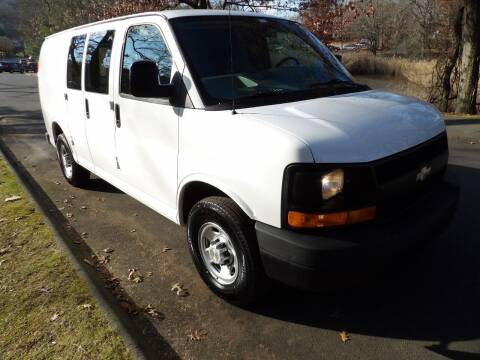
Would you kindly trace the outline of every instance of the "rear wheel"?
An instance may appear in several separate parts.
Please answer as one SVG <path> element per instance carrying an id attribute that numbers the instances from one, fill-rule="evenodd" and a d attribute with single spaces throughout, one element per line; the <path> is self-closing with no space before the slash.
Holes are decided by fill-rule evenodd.
<path id="1" fill-rule="evenodd" d="M 196 267 L 203 280 L 214 293 L 228 301 L 242 306 L 252 302 L 262 294 L 266 289 L 267 282 L 261 262 L 252 222 L 231 199 L 223 197 L 209 197 L 197 203 L 190 212 L 188 220 L 188 239 L 189 249 Z"/>
<path id="2" fill-rule="evenodd" d="M 72 185 L 77 187 L 84 185 L 88 181 L 90 176 L 90 172 L 79 165 L 75 162 L 71 151 L 67 141 L 64 135 L 60 134 L 57 138 L 56 144 L 58 157 L 60 166 L 63 174 L 66 180 Z"/>

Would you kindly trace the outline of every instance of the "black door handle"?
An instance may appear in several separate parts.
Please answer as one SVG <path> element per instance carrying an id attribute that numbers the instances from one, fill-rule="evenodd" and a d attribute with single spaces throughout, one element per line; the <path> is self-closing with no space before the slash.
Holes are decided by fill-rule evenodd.
<path id="1" fill-rule="evenodd" d="M 90 117 L 89 104 L 88 99 L 85 99 L 85 104 L 86 116 L 88 120 Z"/>
<path id="2" fill-rule="evenodd" d="M 116 104 L 115 107 L 115 113 L 116 125 L 119 129 L 121 126 L 120 109 L 120 108 L 118 104 Z"/>

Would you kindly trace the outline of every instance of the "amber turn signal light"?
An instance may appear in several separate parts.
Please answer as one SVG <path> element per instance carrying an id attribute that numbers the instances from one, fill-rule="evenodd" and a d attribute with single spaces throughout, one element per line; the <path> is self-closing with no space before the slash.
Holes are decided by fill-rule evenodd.
<path id="1" fill-rule="evenodd" d="M 323 214 L 317 214 L 305 213 L 294 211 L 288 211 L 288 223 L 291 228 L 317 228 L 342 225 L 353 224 L 373 220 L 376 216 L 376 207 L 369 207 L 360 209 L 342 212 Z"/>

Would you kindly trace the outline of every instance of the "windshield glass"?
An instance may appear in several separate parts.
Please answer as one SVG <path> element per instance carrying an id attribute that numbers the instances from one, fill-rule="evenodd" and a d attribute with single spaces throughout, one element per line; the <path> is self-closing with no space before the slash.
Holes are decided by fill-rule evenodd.
<path id="1" fill-rule="evenodd" d="M 328 49 L 312 34 L 300 24 L 287 20 L 246 16 L 231 16 L 231 25 L 228 16 L 197 16 L 171 19 L 171 23 L 187 62 L 206 106 L 231 103 L 234 97 L 237 106 L 253 106 L 258 99 L 272 103 L 283 101 L 312 98 L 354 91 L 359 91 L 351 76 L 344 67 Z"/>

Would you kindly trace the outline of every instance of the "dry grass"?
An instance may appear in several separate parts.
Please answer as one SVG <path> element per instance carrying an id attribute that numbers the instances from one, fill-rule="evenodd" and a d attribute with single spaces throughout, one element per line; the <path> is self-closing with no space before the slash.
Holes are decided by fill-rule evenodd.
<path id="1" fill-rule="evenodd" d="M 343 54 L 343 61 L 347 68 L 353 75 L 372 76 L 380 76 L 393 78 L 408 81 L 417 85 L 427 88 L 431 86 L 433 70 L 435 66 L 435 60 L 420 60 L 390 57 L 375 56 L 370 53 L 352 53 L 350 54 Z"/>
<path id="2" fill-rule="evenodd" d="M 131 357 L 122 338 L 112 329 L 104 315 L 95 305 L 86 285 L 78 276 L 69 261 L 65 253 L 59 250 L 50 230 L 18 184 L 0 156 L 0 359 L 130 359 Z M 18 194 L 22 199 L 12 202 L 5 202 L 5 198 Z"/>

